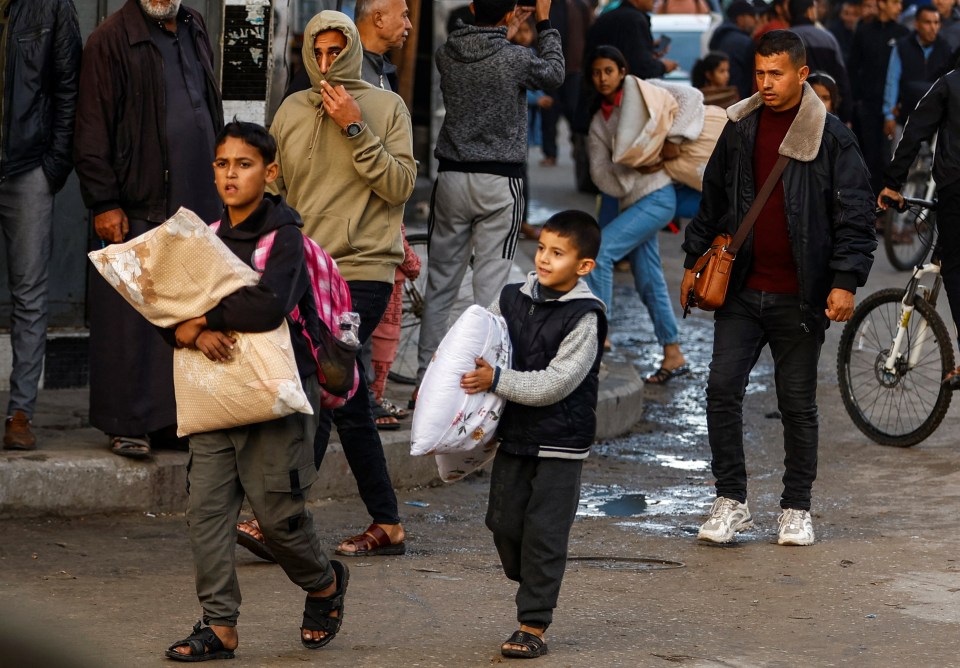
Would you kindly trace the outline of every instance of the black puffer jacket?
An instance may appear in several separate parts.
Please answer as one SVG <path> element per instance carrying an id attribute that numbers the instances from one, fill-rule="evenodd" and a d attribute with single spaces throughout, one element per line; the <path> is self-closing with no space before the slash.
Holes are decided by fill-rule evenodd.
<path id="1" fill-rule="evenodd" d="M 803 323 L 825 325 L 826 298 L 833 287 L 853 291 L 867 281 L 877 243 L 874 230 L 874 197 L 870 189 L 868 172 L 853 134 L 841 121 L 827 112 L 809 85 L 805 84 L 799 112 L 780 147 L 780 153 L 792 158 L 783 175 L 788 232 L 798 273 Z M 719 232 L 733 235 L 754 199 L 753 157 L 761 100 L 759 93 L 729 108 L 728 115 L 733 122 L 726 125 L 705 171 L 700 209 L 687 228 L 683 248 L 686 253 L 685 267 L 691 268 Z M 733 294 L 743 287 L 752 265 L 752 231 L 737 256 L 729 290 Z"/>
<path id="2" fill-rule="evenodd" d="M 78 91 L 78 79 L 82 44 L 75 7 L 69 0 L 13 0 L 9 9 L 9 15 L 3 97 L 2 158 L 0 162 L 0 179 L 28 171 L 40 165 L 55 192 L 62 188 L 72 168 L 71 150 Z"/>
<path id="3" fill-rule="evenodd" d="M 898 145 L 894 157 L 884 172 L 884 186 L 900 192 L 922 142 L 929 139 L 935 132 L 939 132 L 933 166 L 933 175 L 938 189 L 953 185 L 960 181 L 960 70 L 953 70 L 936 81 L 909 116 L 901 141 Z"/>

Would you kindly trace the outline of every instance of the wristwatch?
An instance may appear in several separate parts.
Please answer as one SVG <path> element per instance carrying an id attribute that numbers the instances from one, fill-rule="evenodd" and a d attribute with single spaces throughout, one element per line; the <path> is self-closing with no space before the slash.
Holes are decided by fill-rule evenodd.
<path id="1" fill-rule="evenodd" d="M 364 125 L 362 122 L 350 122 L 343 131 L 346 137 L 351 138 L 355 137 L 363 131 Z"/>

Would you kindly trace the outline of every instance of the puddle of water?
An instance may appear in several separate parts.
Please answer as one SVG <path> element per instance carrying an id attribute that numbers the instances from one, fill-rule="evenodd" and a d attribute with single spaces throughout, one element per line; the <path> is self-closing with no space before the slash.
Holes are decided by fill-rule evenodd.
<path id="1" fill-rule="evenodd" d="M 676 455 L 658 454 L 653 457 L 657 462 L 666 467 L 689 471 L 704 471 L 709 468 L 710 462 L 706 460 L 698 459 L 685 459 L 684 457 Z"/>
<path id="2" fill-rule="evenodd" d="M 680 515 L 701 515 L 713 500 L 712 490 L 699 487 L 671 487 L 657 490 L 656 495 L 621 488 L 617 486 L 605 487 L 584 484 L 577 515 L 583 517 L 631 518 L 645 516 Z"/>

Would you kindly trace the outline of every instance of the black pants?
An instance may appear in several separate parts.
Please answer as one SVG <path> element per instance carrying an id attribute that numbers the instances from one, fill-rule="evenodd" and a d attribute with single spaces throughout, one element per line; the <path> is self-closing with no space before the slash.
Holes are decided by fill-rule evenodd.
<path id="1" fill-rule="evenodd" d="M 580 72 L 568 72 L 565 77 L 564 81 L 558 89 L 547 92 L 553 99 L 553 104 L 550 108 L 541 110 L 542 128 L 542 148 L 544 156 L 550 158 L 556 158 L 558 152 L 556 138 L 557 123 L 561 116 L 571 123 L 576 109 L 582 78 Z"/>
<path id="2" fill-rule="evenodd" d="M 579 502 L 582 460 L 576 460 L 519 456 L 498 451 L 494 459 L 486 524 L 493 533 L 495 543 L 506 577 L 520 584 L 516 595 L 517 619 L 522 624 L 546 629 L 551 623 L 566 565 L 569 536 Z"/>
<path id="3" fill-rule="evenodd" d="M 960 181 L 937 190 L 938 202 L 937 224 L 938 236 L 937 254 L 942 259 L 941 272 L 953 320 L 960 332 Z"/>
<path id="4" fill-rule="evenodd" d="M 365 370 L 358 356 L 360 382 L 356 394 L 340 409 L 321 412 L 314 442 L 314 458 L 316 469 L 320 467 L 328 445 L 331 429 L 331 421 L 336 424 L 345 456 L 357 483 L 359 493 L 375 524 L 396 524 L 400 522 L 396 497 L 387 468 L 381 440 L 371 411 Z M 361 318 L 359 336 L 361 343 L 368 340 L 378 325 L 386 309 L 394 284 L 374 281 L 348 281 L 353 309 Z"/>
<path id="5" fill-rule="evenodd" d="M 818 422 L 816 399 L 818 360 L 825 333 L 821 325 L 801 322 L 800 299 L 795 295 L 772 294 L 745 289 L 727 298 L 727 303 L 716 313 L 713 354 L 707 388 L 707 423 L 717 495 L 745 502 L 747 494 L 747 478 L 743 445 L 743 428 L 742 405 L 750 373 L 764 347 L 769 344 L 773 358 L 778 407 L 782 416 L 785 456 L 781 507 L 809 510 L 812 486 L 817 474 Z"/>

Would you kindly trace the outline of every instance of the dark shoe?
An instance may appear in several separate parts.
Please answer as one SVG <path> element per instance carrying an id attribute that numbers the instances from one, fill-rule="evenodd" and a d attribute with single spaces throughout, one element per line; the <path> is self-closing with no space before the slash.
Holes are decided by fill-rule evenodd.
<path id="1" fill-rule="evenodd" d="M 165 655 L 170 658 L 181 661 L 192 662 L 235 658 L 234 651 L 226 649 L 221 641 L 210 627 L 202 627 L 202 623 L 198 621 L 193 628 L 191 635 L 173 644 L 166 650 Z M 191 654 L 182 654 L 174 650 L 178 647 L 187 647 L 191 650 Z"/>
<path id="2" fill-rule="evenodd" d="M 275 563 L 276 559 L 265 542 L 257 519 L 254 518 L 237 524 L 237 543 L 265 561 Z"/>
<path id="3" fill-rule="evenodd" d="M 29 419 L 23 411 L 15 411 L 13 416 L 6 419 L 3 441 L 3 448 L 9 450 L 32 450 L 36 448 L 36 439 L 31 429 L 31 424 Z"/>
<path id="4" fill-rule="evenodd" d="M 389 411 L 379 404 L 372 404 L 371 409 L 376 428 L 383 431 L 392 431 L 399 430 L 401 426 L 397 418 L 392 415 Z"/>
<path id="5" fill-rule="evenodd" d="M 519 630 L 511 635 L 501 646 L 501 654 L 506 657 L 519 658 L 537 658 L 548 653 L 548 648 L 545 642 L 539 637 L 534 634 Z M 507 645 L 518 645 L 524 649 L 508 648 Z"/>
<path id="6" fill-rule="evenodd" d="M 328 597 L 323 598 L 307 596 L 306 598 L 301 629 L 301 643 L 308 649 L 318 649 L 330 643 L 340 630 L 343 618 L 344 602 L 344 596 L 349 582 L 349 571 L 346 565 L 336 559 L 329 561 L 336 575 L 337 587 L 335 593 Z M 325 636 L 317 641 L 308 640 L 304 639 L 302 634 L 304 630 L 324 632 Z M 337 613 L 336 617 L 332 616 L 333 611 Z"/>
<path id="7" fill-rule="evenodd" d="M 113 453 L 117 455 L 134 459 L 144 459 L 150 456 L 151 452 L 151 448 L 149 443 L 146 438 L 140 437 L 136 437 L 118 436 L 114 435 L 110 437 L 110 448 Z"/>
<path id="8" fill-rule="evenodd" d="M 686 375 L 690 372 L 689 368 L 685 365 L 674 369 L 668 369 L 661 367 L 652 375 L 644 379 L 645 384 L 660 385 L 664 384 L 674 378 Z"/>

